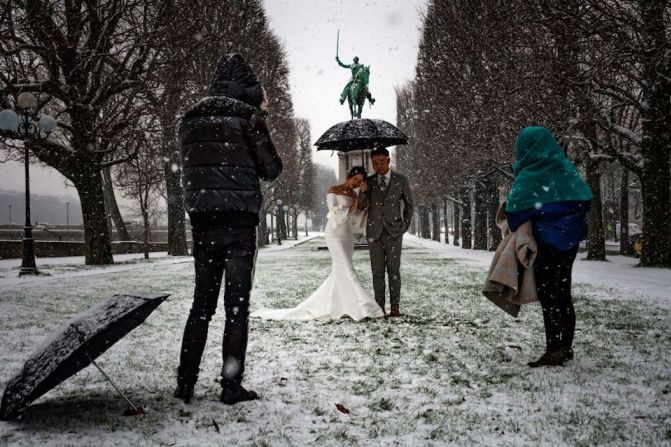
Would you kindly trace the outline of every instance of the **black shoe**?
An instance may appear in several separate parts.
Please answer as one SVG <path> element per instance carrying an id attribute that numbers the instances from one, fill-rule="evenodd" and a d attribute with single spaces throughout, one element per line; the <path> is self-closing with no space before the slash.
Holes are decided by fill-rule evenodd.
<path id="1" fill-rule="evenodd" d="M 240 385 L 236 385 L 234 386 L 224 387 L 221 393 L 220 400 L 223 404 L 231 405 L 235 404 L 239 402 L 255 400 L 259 398 L 258 394 L 254 391 L 246 389 Z"/>
<path id="2" fill-rule="evenodd" d="M 186 405 L 190 403 L 194 393 L 194 384 L 190 383 L 179 383 L 173 395 L 176 398 L 183 400 Z"/>
<path id="3" fill-rule="evenodd" d="M 569 361 L 573 359 L 574 357 L 574 353 L 573 349 L 569 347 L 570 348 L 562 348 L 561 351 L 563 356 L 563 360 L 565 361 Z"/>
<path id="4" fill-rule="evenodd" d="M 543 366 L 563 366 L 564 360 L 564 355 L 562 350 L 554 351 L 555 352 L 546 351 L 538 360 L 530 362 L 529 361 L 527 365 L 532 368 L 535 368 Z"/>

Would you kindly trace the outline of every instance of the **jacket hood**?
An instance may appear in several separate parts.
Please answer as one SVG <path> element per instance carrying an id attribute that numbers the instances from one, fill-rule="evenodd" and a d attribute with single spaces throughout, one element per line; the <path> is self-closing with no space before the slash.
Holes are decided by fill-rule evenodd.
<path id="1" fill-rule="evenodd" d="M 556 157 L 563 156 L 563 151 L 550 131 L 543 127 L 537 126 L 523 128 L 518 135 L 515 142 L 515 163 L 513 167 L 516 175 L 522 169 L 527 166 L 540 162 L 549 157 Z"/>
<path id="2" fill-rule="evenodd" d="M 244 102 L 254 107 L 259 107 L 263 99 L 263 94 L 260 83 L 252 69 L 240 54 L 234 53 L 225 55 L 219 61 L 209 88 L 208 94 L 211 96 L 225 96 L 234 98 Z"/>
<path id="3" fill-rule="evenodd" d="M 551 132 L 542 126 L 523 128 L 518 135 L 515 144 L 515 162 L 513 166 L 515 178 L 506 202 L 506 211 L 510 212 L 534 208 L 538 209 L 547 203 L 574 201 L 586 201 L 592 199 L 592 193 L 589 187 L 581 177 L 575 165 L 567 158 Z"/>

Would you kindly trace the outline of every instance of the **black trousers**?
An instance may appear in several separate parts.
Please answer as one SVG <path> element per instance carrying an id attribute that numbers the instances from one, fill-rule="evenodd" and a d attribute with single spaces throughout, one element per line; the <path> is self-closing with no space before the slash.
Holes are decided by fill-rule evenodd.
<path id="1" fill-rule="evenodd" d="M 249 301 L 253 278 L 256 253 L 256 227 L 222 227 L 193 232 L 193 255 L 195 259 L 195 288 L 193 304 L 188 317 L 184 332 L 180 357 L 179 380 L 192 383 L 196 382 L 203 353 L 207 338 L 209 323 L 216 310 L 222 279 L 225 281 L 224 290 L 225 325 L 222 350 L 223 361 L 222 374 L 222 385 L 233 383 L 240 384 L 243 376 L 248 334 Z"/>
<path id="2" fill-rule="evenodd" d="M 553 352 L 563 348 L 572 348 L 576 322 L 576 317 L 571 297 L 572 267 L 577 254 L 578 246 L 565 251 L 561 251 L 550 245 L 538 243 L 538 255 L 534 264 L 534 272 L 538 296 L 543 313 L 547 350 Z"/>

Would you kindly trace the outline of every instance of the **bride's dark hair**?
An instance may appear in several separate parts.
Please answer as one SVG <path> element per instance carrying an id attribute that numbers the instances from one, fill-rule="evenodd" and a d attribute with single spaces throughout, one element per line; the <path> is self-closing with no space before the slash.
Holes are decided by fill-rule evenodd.
<path id="1" fill-rule="evenodd" d="M 359 174 L 363 175 L 364 179 L 366 178 L 368 174 L 366 170 L 363 166 L 353 166 L 348 172 L 347 177 L 348 179 L 355 176 Z"/>

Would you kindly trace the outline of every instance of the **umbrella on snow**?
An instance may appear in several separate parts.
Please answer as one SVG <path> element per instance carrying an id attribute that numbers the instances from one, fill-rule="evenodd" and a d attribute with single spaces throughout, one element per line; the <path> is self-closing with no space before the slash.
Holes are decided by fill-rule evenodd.
<path id="1" fill-rule="evenodd" d="M 0 409 L 0 419 L 5 420 L 15 418 L 28 404 L 93 362 L 105 377 L 134 410 L 124 414 L 143 414 L 143 409 L 134 406 L 93 360 L 100 355 L 120 339 L 144 321 L 152 311 L 167 298 L 168 294 L 154 295 L 134 294 L 136 295 L 115 295 L 108 300 L 81 313 L 65 324 L 37 350 L 25 363 L 22 371 L 9 382 L 4 393 Z"/>
<path id="2" fill-rule="evenodd" d="M 370 149 L 376 147 L 387 147 L 396 145 L 407 144 L 408 137 L 399 129 L 395 126 L 383 120 L 373 119 L 354 119 L 339 123 L 331 127 L 319 138 L 315 144 L 319 148 L 316 150 L 336 150 L 344 152 L 348 152 L 358 150 Z"/>

